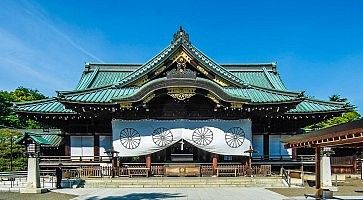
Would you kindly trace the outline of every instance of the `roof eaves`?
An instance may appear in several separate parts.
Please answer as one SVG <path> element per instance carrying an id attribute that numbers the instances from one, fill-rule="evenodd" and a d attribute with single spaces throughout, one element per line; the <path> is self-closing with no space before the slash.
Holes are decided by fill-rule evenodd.
<path id="1" fill-rule="evenodd" d="M 20 114 L 24 113 L 25 114 L 31 114 L 46 115 L 78 115 L 78 113 L 73 111 L 74 112 L 46 112 L 30 111 L 25 111 L 17 110 L 16 113 Z"/>
<path id="2" fill-rule="evenodd" d="M 30 101 L 18 102 L 11 102 L 16 106 L 21 105 L 25 105 L 38 103 L 42 103 L 56 100 L 56 98 L 54 97 L 50 98 L 49 98 L 37 100 Z"/>

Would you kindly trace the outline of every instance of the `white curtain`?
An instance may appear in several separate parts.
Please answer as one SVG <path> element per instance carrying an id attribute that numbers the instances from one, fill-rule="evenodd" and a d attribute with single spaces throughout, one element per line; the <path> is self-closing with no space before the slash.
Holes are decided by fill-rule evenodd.
<path id="1" fill-rule="evenodd" d="M 258 157 L 263 156 L 264 151 L 263 148 L 263 137 L 265 136 L 261 135 L 253 135 L 253 148 L 255 151 L 253 154 L 254 157 Z"/>
<path id="2" fill-rule="evenodd" d="M 82 136 L 71 136 L 70 139 L 71 155 L 72 156 L 82 156 Z"/>
<path id="3" fill-rule="evenodd" d="M 281 139 L 282 135 L 270 135 L 269 138 L 270 139 L 269 148 L 270 157 L 275 157 L 284 156 L 290 157 L 292 154 L 292 150 L 290 149 L 286 149 L 285 150 L 284 145 L 281 141 Z"/>
<path id="4" fill-rule="evenodd" d="M 176 120 L 112 120 L 113 142 L 114 149 L 119 152 L 119 156 L 124 157 L 145 155 L 159 151 L 168 147 L 181 140 L 184 140 L 199 148 L 209 152 L 224 155 L 240 155 L 249 156 L 245 152 L 251 144 L 252 133 L 251 132 L 251 122 L 249 119 L 233 120 L 189 120 L 180 119 Z"/>
<path id="5" fill-rule="evenodd" d="M 109 155 L 105 153 L 107 151 L 111 149 L 112 143 L 112 136 L 99 136 L 99 155 L 102 156 L 109 156 Z"/>

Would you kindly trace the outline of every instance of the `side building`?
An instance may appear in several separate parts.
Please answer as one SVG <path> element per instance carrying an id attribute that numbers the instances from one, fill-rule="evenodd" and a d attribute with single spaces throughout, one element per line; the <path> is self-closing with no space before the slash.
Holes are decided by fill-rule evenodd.
<path id="1" fill-rule="evenodd" d="M 287 90 L 279 75 L 275 63 L 233 64 L 219 64 L 192 45 L 188 34 L 181 28 L 174 34 L 171 44 L 144 64 L 114 64 L 86 63 L 80 80 L 75 89 L 70 91 L 58 91 L 56 97 L 32 102 L 17 103 L 15 107 L 16 113 L 27 119 L 34 119 L 45 126 L 59 129 L 57 143 L 51 150 L 43 149 L 43 157 L 52 156 L 68 158 L 70 163 L 91 161 L 97 165 L 110 155 L 106 153 L 111 149 L 118 152 L 120 163 L 144 162 L 159 163 L 209 163 L 213 160 L 225 163 L 247 162 L 250 148 L 254 149 L 253 158 L 255 162 L 268 162 L 278 159 L 292 160 L 298 155 L 294 149 L 285 150 L 281 140 L 286 135 L 294 135 L 301 128 L 341 114 L 349 110 L 344 103 L 323 101 L 304 96 L 303 92 L 295 92 Z"/>

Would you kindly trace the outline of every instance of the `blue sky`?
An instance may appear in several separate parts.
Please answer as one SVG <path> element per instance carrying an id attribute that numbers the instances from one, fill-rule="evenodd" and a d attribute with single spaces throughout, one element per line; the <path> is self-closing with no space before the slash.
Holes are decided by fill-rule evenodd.
<path id="1" fill-rule="evenodd" d="M 361 114 L 363 110 L 363 11 L 363 1 L 356 0 L 344 1 L 290 1 L 186 1 L 118 1 L 114 0 L 92 1 L 54 0 L 26 1 L 0 0 L 0 90 L 11 90 L 19 86 L 35 88 L 49 96 L 55 95 L 55 90 L 69 90 L 74 88 L 80 76 L 85 62 L 142 63 L 149 59 L 169 44 L 173 33 L 182 25 L 190 35 L 193 44 L 217 62 L 223 63 L 277 62 L 279 72 L 288 88 L 294 91 L 306 91 L 307 95 L 326 100 L 331 94 L 339 94 L 358 106 Z"/>

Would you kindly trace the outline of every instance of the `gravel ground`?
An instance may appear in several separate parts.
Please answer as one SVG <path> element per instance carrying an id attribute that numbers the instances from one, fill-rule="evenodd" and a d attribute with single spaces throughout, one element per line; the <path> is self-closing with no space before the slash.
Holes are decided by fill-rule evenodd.
<path id="1" fill-rule="evenodd" d="M 339 183 L 338 186 L 338 192 L 334 192 L 334 196 L 363 196 L 363 192 L 354 192 L 357 190 L 363 191 L 363 180 L 357 179 L 352 179 L 348 178 L 344 183 Z M 302 196 L 305 194 L 314 194 L 317 190 L 313 187 L 306 186 L 305 188 L 266 188 L 269 190 L 289 197 L 296 196 Z"/>
<path id="2" fill-rule="evenodd" d="M 51 192 L 46 193 L 42 194 L 23 194 L 16 192 L 0 192 L 0 200 L 43 200 L 68 200 L 76 197 L 78 196 L 72 195 L 59 193 Z"/>

